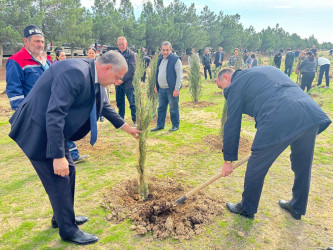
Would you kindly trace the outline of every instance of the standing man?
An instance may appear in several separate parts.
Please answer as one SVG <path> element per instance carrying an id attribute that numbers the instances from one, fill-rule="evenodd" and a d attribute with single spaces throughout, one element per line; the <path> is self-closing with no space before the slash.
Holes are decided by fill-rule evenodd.
<path id="1" fill-rule="evenodd" d="M 215 56 L 214 63 L 216 67 L 216 69 L 222 66 L 223 61 L 224 57 L 223 48 L 221 47 L 219 47 L 218 52 L 215 53 Z"/>
<path id="2" fill-rule="evenodd" d="M 315 45 L 314 44 L 310 50 L 314 55 L 316 58 L 317 56 L 317 49 Z"/>
<path id="3" fill-rule="evenodd" d="M 118 51 L 122 54 L 126 61 L 128 66 L 128 70 L 122 79 L 120 79 L 115 83 L 116 87 L 116 99 L 118 110 L 119 115 L 124 119 L 125 115 L 125 94 L 130 106 L 132 120 L 134 125 L 136 124 L 136 111 L 134 91 L 133 80 L 134 75 L 136 66 L 136 57 L 135 53 L 128 48 L 128 43 L 126 37 L 118 37 L 117 41 L 118 47 Z"/>
<path id="4" fill-rule="evenodd" d="M 287 54 L 286 52 L 285 63 L 285 69 L 284 73 L 289 75 L 287 76 L 290 77 L 292 71 L 292 67 L 294 62 L 294 58 L 295 58 L 294 54 L 289 47 Z"/>
<path id="5" fill-rule="evenodd" d="M 210 77 L 210 81 L 212 79 L 211 70 L 211 66 L 210 68 L 211 62 L 211 55 L 210 55 L 208 50 L 206 47 L 205 52 L 202 58 L 202 63 L 204 68 L 204 72 L 205 80 L 207 80 L 207 70 L 208 72 Z"/>
<path id="6" fill-rule="evenodd" d="M 8 59 L 6 66 L 6 92 L 12 109 L 16 110 L 21 103 L 28 94 L 40 76 L 52 65 L 52 61 L 51 57 L 44 54 L 44 35 L 41 29 L 34 25 L 29 25 L 24 30 L 24 46 L 16 53 Z"/>
<path id="7" fill-rule="evenodd" d="M 115 128 L 120 128 L 135 137 L 140 131 L 129 126 L 112 108 L 106 100 L 106 93 L 102 88 L 114 83 L 123 77 L 127 70 L 127 64 L 122 55 L 115 51 L 109 51 L 96 61 L 87 59 L 72 59 L 60 61 L 43 74 L 38 80 L 28 96 L 24 100 L 10 120 L 11 128 L 9 135 L 21 148 L 30 160 L 38 175 L 49 197 L 53 211 L 52 227 L 58 227 L 60 236 L 63 240 L 77 244 L 89 244 L 97 241 L 99 237 L 82 231 L 76 226 L 86 222 L 88 218 L 84 216 L 74 216 L 75 166 L 65 142 L 66 138 L 75 141 L 81 139 L 91 130 L 90 142 L 93 146 L 97 139 L 97 120 L 102 115 L 112 123 Z"/>
<path id="8" fill-rule="evenodd" d="M 323 57 L 319 57 L 318 60 L 318 64 L 320 67 L 318 82 L 318 84 L 317 86 L 321 85 L 323 76 L 325 72 L 326 85 L 326 88 L 329 88 L 329 76 L 330 62 L 327 58 Z"/>
<path id="9" fill-rule="evenodd" d="M 231 68 L 234 68 L 236 63 L 238 59 L 238 56 L 239 50 L 240 49 L 236 48 L 234 50 L 234 56 L 231 56 L 228 62 L 228 66 Z"/>
<path id="10" fill-rule="evenodd" d="M 235 72 L 231 69 L 225 69 L 220 72 L 216 80 L 217 86 L 223 89 L 228 108 L 227 118 L 224 128 L 223 148 L 224 162 L 222 173 L 225 177 L 233 172 L 233 161 L 237 161 L 242 115 L 247 114 L 255 118 L 257 131 L 251 148 L 252 153 L 248 163 L 245 176 L 244 189 L 241 202 L 237 204 L 227 203 L 227 208 L 233 213 L 252 219 L 257 210 L 265 177 L 270 167 L 279 155 L 290 145 L 291 153 L 290 157 L 292 169 L 295 175 L 291 201 L 279 200 L 280 207 L 288 211 L 294 219 L 300 220 L 306 211 L 310 182 L 311 171 L 316 135 L 325 130 L 331 122 L 329 118 L 313 100 L 295 83 L 281 71 L 271 66 L 261 66 Z"/>
<path id="11" fill-rule="evenodd" d="M 161 46 L 161 51 L 162 55 L 158 58 L 156 74 L 156 81 L 155 92 L 158 93 L 159 102 L 157 124 L 155 128 L 151 129 L 151 131 L 156 131 L 164 129 L 167 110 L 169 103 L 170 107 L 170 115 L 172 124 L 172 128 L 168 130 L 171 132 L 178 131 L 180 122 L 179 113 L 179 95 L 180 89 L 182 85 L 182 63 L 179 56 L 175 55 L 172 51 L 172 46 L 170 42 L 164 41 Z"/>

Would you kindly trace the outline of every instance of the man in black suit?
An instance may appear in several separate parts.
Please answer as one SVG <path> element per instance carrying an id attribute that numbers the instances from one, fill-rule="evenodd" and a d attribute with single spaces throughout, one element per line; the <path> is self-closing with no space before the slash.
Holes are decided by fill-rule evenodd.
<path id="1" fill-rule="evenodd" d="M 218 87 L 223 89 L 228 109 L 226 122 L 224 128 L 223 148 L 224 162 L 222 172 L 225 177 L 233 172 L 233 161 L 237 161 L 242 115 L 247 114 L 255 118 L 257 131 L 251 148 L 252 153 L 248 163 L 245 176 L 244 189 L 241 202 L 237 204 L 227 202 L 227 208 L 232 212 L 252 219 L 257 211 L 265 176 L 270 167 L 279 155 L 290 145 L 291 153 L 290 157 L 292 169 L 295 175 L 291 201 L 280 200 L 278 205 L 290 213 L 294 219 L 299 220 L 305 214 L 307 205 L 311 175 L 311 170 L 316 136 L 328 127 L 331 121 L 321 108 L 288 77 L 281 71 L 271 66 L 259 66 L 236 72 L 232 69 L 225 69 L 220 72 L 216 80 Z"/>
<path id="2" fill-rule="evenodd" d="M 59 227 L 59 234 L 63 240 L 79 244 L 89 244 L 97 241 L 98 237 L 79 230 L 77 225 L 82 224 L 89 219 L 84 216 L 75 216 L 74 211 L 75 165 L 72 160 L 65 142 L 66 138 L 73 141 L 81 139 L 91 130 L 91 144 L 93 145 L 97 138 L 97 127 L 96 122 L 101 115 L 108 119 L 116 128 L 120 128 L 135 137 L 141 132 L 128 125 L 105 100 L 106 92 L 101 90 L 101 86 L 105 87 L 116 82 L 123 77 L 127 70 L 127 63 L 120 53 L 110 50 L 96 61 L 85 59 L 74 59 L 64 60 L 49 68 L 38 80 L 28 95 L 10 119 L 11 129 L 9 135 L 21 148 L 28 157 L 37 172 L 48 195 L 53 209 L 52 227 Z"/>
<path id="3" fill-rule="evenodd" d="M 223 48 L 221 47 L 220 46 L 218 52 L 215 53 L 215 58 L 214 63 L 216 67 L 216 69 L 222 66 L 223 61 L 224 57 Z"/>

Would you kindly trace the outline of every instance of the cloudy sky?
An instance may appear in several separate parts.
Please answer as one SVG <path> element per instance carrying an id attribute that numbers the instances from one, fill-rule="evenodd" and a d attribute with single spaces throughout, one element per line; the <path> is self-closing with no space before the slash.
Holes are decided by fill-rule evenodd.
<path id="1" fill-rule="evenodd" d="M 188 5 L 194 2 L 199 14 L 205 4 L 213 11 L 218 12 L 222 10 L 225 14 L 234 14 L 238 13 L 241 17 L 240 22 L 246 27 L 252 25 L 258 32 L 269 26 L 274 27 L 277 23 L 286 31 L 290 33 L 296 33 L 303 38 L 308 37 L 313 34 L 317 38 L 320 43 L 325 42 L 333 42 L 333 22 L 330 15 L 333 15 L 333 0 L 248 0 L 181 0 Z M 132 3 L 135 8 L 136 14 L 141 12 L 142 6 L 142 2 L 148 0 L 132 0 Z M 95 0 L 81 0 L 83 6 L 88 7 L 92 6 Z M 171 0 L 164 0 L 166 6 Z"/>

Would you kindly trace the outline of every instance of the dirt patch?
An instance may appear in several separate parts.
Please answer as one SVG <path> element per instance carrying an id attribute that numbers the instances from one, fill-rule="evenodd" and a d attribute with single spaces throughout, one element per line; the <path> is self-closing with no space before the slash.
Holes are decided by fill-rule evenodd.
<path id="1" fill-rule="evenodd" d="M 191 102 L 184 102 L 179 106 L 184 107 L 199 108 L 207 107 L 216 105 L 218 104 L 210 102 L 202 101 L 198 101 L 195 105 L 193 101 L 189 101 Z"/>
<path id="2" fill-rule="evenodd" d="M 222 140 L 219 135 L 209 135 L 203 138 L 204 143 L 208 144 L 212 149 L 217 151 L 221 152 L 222 148 L 223 148 L 223 144 Z M 238 153 L 241 155 L 249 154 L 251 150 L 252 142 L 252 141 L 241 135 L 240 137 Z"/>
<path id="3" fill-rule="evenodd" d="M 180 184 L 171 179 L 163 180 L 155 178 L 151 178 L 148 182 L 150 193 L 148 201 L 139 201 L 139 196 L 137 193 L 137 180 L 130 180 L 124 183 L 120 183 L 107 192 L 102 206 L 110 212 L 105 219 L 117 223 L 129 218 L 133 221 L 132 230 L 141 235 L 151 232 L 155 239 L 163 239 L 169 237 L 182 241 L 185 239 L 190 239 L 194 236 L 203 232 L 205 226 L 210 223 L 213 219 L 222 214 L 225 201 L 207 193 L 199 193 L 189 198 L 183 203 L 175 207 L 173 205 L 174 201 L 183 196 L 186 192 L 191 190 L 191 188 L 185 188 Z"/>
<path id="4" fill-rule="evenodd" d="M 218 91 L 220 92 L 215 92 L 211 94 L 213 95 L 223 95 L 223 91 Z"/>

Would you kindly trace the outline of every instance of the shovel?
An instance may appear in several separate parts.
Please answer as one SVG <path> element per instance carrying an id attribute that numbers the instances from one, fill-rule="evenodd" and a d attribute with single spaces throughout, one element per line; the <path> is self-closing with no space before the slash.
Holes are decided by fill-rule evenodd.
<path id="1" fill-rule="evenodd" d="M 191 196 L 204 188 L 217 180 L 222 177 L 222 172 L 221 172 L 206 182 L 202 184 L 196 188 L 187 193 L 183 196 L 174 202 L 173 206 L 175 207 L 176 206 L 179 204 L 183 203 L 185 200 Z M 235 164 L 233 166 L 233 170 L 240 166 L 244 163 L 248 161 L 251 155 L 251 153 L 244 158 L 239 161 Z"/>

